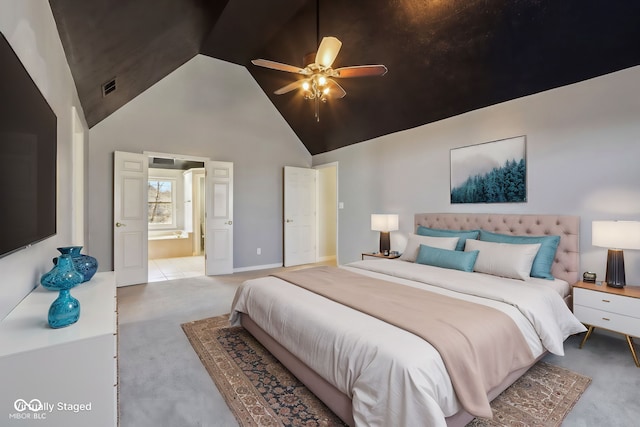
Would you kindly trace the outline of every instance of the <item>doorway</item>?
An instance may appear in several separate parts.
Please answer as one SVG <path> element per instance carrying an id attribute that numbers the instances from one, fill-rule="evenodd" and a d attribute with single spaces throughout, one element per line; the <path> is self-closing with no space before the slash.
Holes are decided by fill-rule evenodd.
<path id="1" fill-rule="evenodd" d="M 317 188 L 318 207 L 317 248 L 317 262 L 333 265 L 337 264 L 338 215 L 338 162 L 313 167 L 318 171 Z"/>
<path id="2" fill-rule="evenodd" d="M 284 171 L 284 216 L 283 221 L 284 239 L 283 263 L 285 267 L 321 262 L 330 265 L 335 265 L 337 261 L 338 217 L 338 163 L 331 163 L 308 168 L 285 166 Z"/>
<path id="3" fill-rule="evenodd" d="M 182 160 L 193 160 L 204 164 L 205 174 L 205 184 L 200 194 L 204 193 L 204 244 L 205 248 L 204 267 L 206 275 L 233 274 L 233 163 L 199 158 L 187 158 L 155 153 L 135 153 L 115 151 L 114 156 L 113 226 L 114 240 L 114 270 L 117 287 L 148 282 L 149 219 L 153 217 L 159 232 L 174 233 L 170 238 L 177 239 L 184 236 L 186 230 L 177 228 L 178 216 L 184 209 L 184 196 L 180 206 L 177 194 L 181 187 L 176 183 L 172 192 L 164 191 L 160 183 L 171 180 L 163 176 L 157 177 L 156 190 L 150 192 L 149 177 L 149 157 Z M 202 212 L 200 208 L 191 212 Z M 196 228 L 200 220 L 195 219 Z"/>
<path id="4" fill-rule="evenodd" d="M 148 233 L 148 282 L 153 282 L 205 275 L 204 219 L 205 205 L 205 161 L 178 155 L 150 154 L 148 173 L 148 206 L 149 210 Z"/>

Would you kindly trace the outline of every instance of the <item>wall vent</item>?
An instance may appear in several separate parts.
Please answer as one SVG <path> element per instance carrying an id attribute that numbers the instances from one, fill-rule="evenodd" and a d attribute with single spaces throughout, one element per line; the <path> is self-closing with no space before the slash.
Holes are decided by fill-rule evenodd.
<path id="1" fill-rule="evenodd" d="M 105 97 L 116 90 L 116 78 L 114 78 L 102 84 L 102 96 Z"/>
<path id="2" fill-rule="evenodd" d="M 175 163 L 175 159 L 167 158 L 152 157 L 152 164 L 163 165 L 174 165 Z"/>

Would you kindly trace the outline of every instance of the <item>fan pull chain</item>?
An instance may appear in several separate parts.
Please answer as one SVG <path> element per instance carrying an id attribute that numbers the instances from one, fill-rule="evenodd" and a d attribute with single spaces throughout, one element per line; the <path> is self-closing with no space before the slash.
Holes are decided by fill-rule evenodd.
<path id="1" fill-rule="evenodd" d="M 319 0 L 316 0 L 316 49 L 317 49 L 320 43 L 320 33 L 319 24 L 320 20 L 319 13 L 320 13 Z"/>
<path id="2" fill-rule="evenodd" d="M 319 18 L 320 11 L 319 0 L 316 0 L 316 48 L 317 50 L 320 44 L 320 27 L 319 29 L 320 21 L 320 16 Z M 316 122 L 319 123 L 319 100 L 316 96 L 315 101 L 315 114 Z"/>

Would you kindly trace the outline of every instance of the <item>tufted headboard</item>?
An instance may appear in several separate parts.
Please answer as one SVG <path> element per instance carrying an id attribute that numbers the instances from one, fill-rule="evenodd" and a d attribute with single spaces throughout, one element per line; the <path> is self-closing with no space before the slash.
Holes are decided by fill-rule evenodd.
<path id="1" fill-rule="evenodd" d="M 576 216 L 550 215 L 491 214 L 447 213 L 421 213 L 415 215 L 415 230 L 420 225 L 425 227 L 456 230 L 465 230 L 482 229 L 497 233 L 526 236 L 559 235 L 560 241 L 551 271 L 555 278 L 566 280 L 570 285 L 578 281 L 579 273 L 579 228 L 580 218 Z"/>

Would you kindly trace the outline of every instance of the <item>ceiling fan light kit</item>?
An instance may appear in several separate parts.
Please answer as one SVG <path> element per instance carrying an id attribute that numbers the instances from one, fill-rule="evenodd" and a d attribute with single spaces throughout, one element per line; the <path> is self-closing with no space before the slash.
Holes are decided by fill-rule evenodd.
<path id="1" fill-rule="evenodd" d="M 298 80 L 276 90 L 274 94 L 279 95 L 287 93 L 296 89 L 300 89 L 304 98 L 316 101 L 315 116 L 319 122 L 318 101 L 326 102 L 330 98 L 343 98 L 347 93 L 333 78 L 347 78 L 373 76 L 384 76 L 388 70 L 384 65 L 371 65 L 351 66 L 334 69 L 332 67 L 343 43 L 335 37 L 323 37 L 312 63 L 313 53 L 305 56 L 305 67 L 301 68 L 290 65 L 263 59 L 255 59 L 251 61 L 254 65 L 276 70 L 304 75 L 306 78 Z"/>

